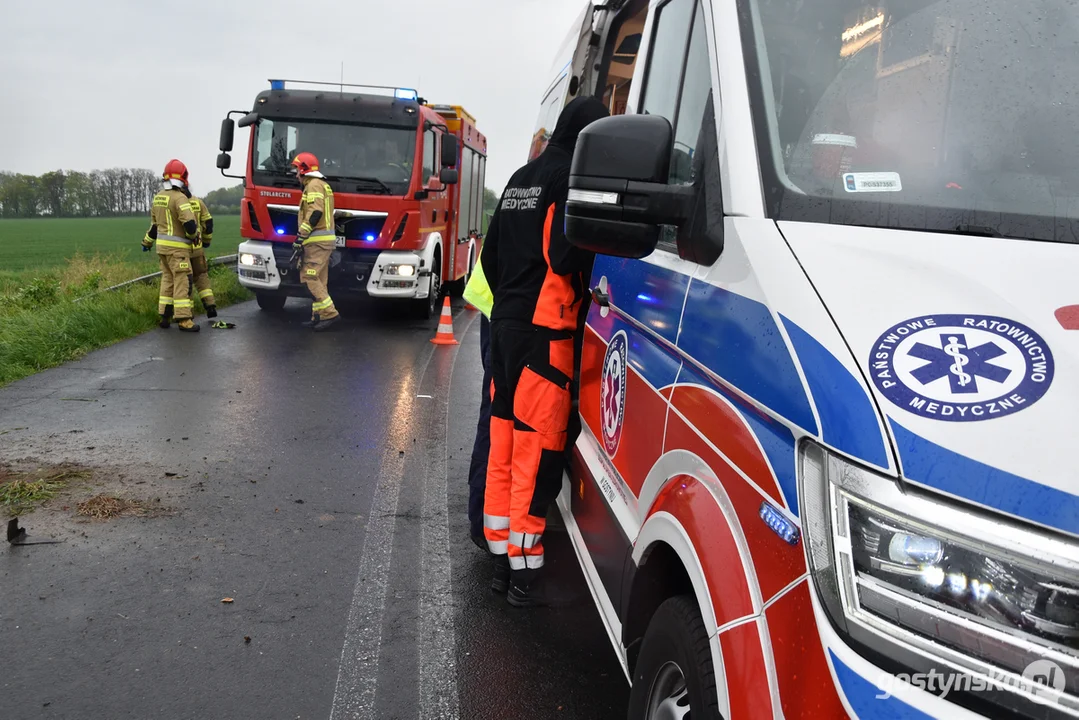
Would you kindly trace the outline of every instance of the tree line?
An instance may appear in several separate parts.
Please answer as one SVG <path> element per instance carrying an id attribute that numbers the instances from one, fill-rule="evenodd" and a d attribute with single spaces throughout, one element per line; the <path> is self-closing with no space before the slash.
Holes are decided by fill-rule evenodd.
<path id="1" fill-rule="evenodd" d="M 112 168 L 87 172 L 56 170 L 39 176 L 4 172 L 0 172 L 0 217 L 7 218 L 61 217 L 74 218 L 99 217 L 149 214 L 153 196 L 160 190 L 162 182 L 159 173 L 147 169 L 133 168 Z M 212 212 L 216 214 L 238 213 L 242 186 L 224 188 L 207 193 L 205 198 Z"/>
<path id="2" fill-rule="evenodd" d="M 144 215 L 149 213 L 153 197 L 161 187 L 161 177 L 152 170 L 133 168 L 114 168 L 87 172 L 57 170 L 38 176 L 0 171 L 0 218 L 33 218 L 37 217 L 74 218 Z M 243 191 L 243 184 L 208 192 L 203 197 L 213 214 L 238 214 Z M 489 188 L 484 189 L 484 210 L 486 215 L 493 213 L 499 196 Z"/>

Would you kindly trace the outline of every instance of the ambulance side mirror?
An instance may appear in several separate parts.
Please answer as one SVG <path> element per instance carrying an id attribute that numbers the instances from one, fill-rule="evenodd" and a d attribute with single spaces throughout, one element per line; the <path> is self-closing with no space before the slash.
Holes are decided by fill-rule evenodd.
<path id="1" fill-rule="evenodd" d="M 673 143 L 673 131 L 669 120 L 653 115 L 621 115 L 602 119 L 588 126 L 581 134 L 572 160 L 566 216 L 566 236 L 573 245 L 602 254 L 631 258 L 644 258 L 656 249 L 664 225 L 678 226 L 686 222 L 690 215 L 694 191 L 692 186 L 668 185 Z"/>
<path id="2" fill-rule="evenodd" d="M 449 134 L 443 134 L 441 142 L 441 168 L 456 168 L 458 160 L 458 142 L 457 137 Z"/>

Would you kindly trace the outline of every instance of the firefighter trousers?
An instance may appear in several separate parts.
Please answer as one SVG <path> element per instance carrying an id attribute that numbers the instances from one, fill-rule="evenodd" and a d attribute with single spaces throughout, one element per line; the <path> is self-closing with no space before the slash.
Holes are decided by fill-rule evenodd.
<path id="1" fill-rule="evenodd" d="M 335 317 L 339 314 L 334 306 L 333 302 L 329 295 L 327 286 L 330 258 L 335 248 L 334 239 L 327 241 L 310 242 L 303 247 L 303 261 L 300 275 L 301 282 L 306 285 L 313 298 L 312 311 L 312 320 L 316 315 L 323 320 Z"/>
<path id="2" fill-rule="evenodd" d="M 573 333 L 506 321 L 495 321 L 491 329 L 492 398 L 490 436 L 491 444 L 484 501 L 484 532 L 490 552 L 507 556 L 515 582 L 529 583 L 544 563 L 543 536 L 548 508 L 561 489 L 566 460 L 565 451 L 571 403 L 571 386 L 575 364 Z"/>
<path id="3" fill-rule="evenodd" d="M 190 250 L 177 248 L 158 248 L 158 254 L 162 272 L 159 295 L 159 315 L 165 315 L 169 307 L 174 307 L 174 319 L 179 320 L 191 319 L 193 315 L 193 303 L 190 293 L 192 271 Z"/>
<path id="4" fill-rule="evenodd" d="M 208 272 L 208 264 L 203 246 L 193 248 L 191 255 L 191 262 L 193 278 L 192 283 L 204 307 L 215 306 L 216 304 Z"/>

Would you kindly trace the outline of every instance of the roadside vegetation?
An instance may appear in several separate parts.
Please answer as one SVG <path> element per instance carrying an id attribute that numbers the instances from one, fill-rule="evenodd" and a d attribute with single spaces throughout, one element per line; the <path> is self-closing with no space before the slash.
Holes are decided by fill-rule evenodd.
<path id="1" fill-rule="evenodd" d="M 156 253 L 143 253 L 138 245 L 148 225 L 146 218 L 121 218 L 0 220 L 0 280 L 0 385 L 78 358 L 91 351 L 154 328 L 157 321 L 158 284 L 155 279 L 105 294 L 102 289 L 160 270 Z M 248 292 L 239 285 L 232 267 L 213 266 L 210 273 L 219 308 L 250 298 Z M 233 254 L 240 240 L 238 217 L 225 217 L 219 221 L 209 256 Z M 197 312 L 204 312 L 196 299 Z"/>

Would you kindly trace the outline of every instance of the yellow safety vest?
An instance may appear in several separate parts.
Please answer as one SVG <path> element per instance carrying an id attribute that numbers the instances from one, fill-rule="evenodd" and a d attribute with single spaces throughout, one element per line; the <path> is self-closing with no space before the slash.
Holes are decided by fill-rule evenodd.
<path id="1" fill-rule="evenodd" d="M 464 293 L 464 299 L 481 311 L 486 318 L 490 319 L 494 301 L 494 297 L 484 274 L 481 262 L 477 261 L 469 282 L 466 287 Z"/>

